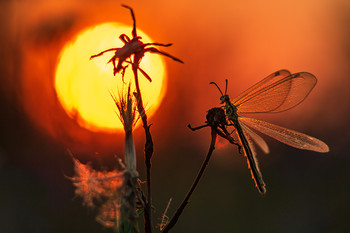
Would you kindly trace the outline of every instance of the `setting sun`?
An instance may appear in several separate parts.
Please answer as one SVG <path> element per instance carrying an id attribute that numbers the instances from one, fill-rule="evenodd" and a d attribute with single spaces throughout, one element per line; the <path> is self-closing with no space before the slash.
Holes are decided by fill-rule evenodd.
<path id="1" fill-rule="evenodd" d="M 90 61 L 90 56 L 98 53 L 103 50 L 122 47 L 123 43 L 118 37 L 122 34 L 130 35 L 132 28 L 118 23 L 105 23 L 90 28 L 82 32 L 72 41 L 63 48 L 57 67 L 55 79 L 55 86 L 58 98 L 61 104 L 69 116 L 77 121 L 79 125 L 92 131 L 100 131 L 111 132 L 117 130 L 121 130 L 123 127 L 117 115 L 115 104 L 111 95 L 119 96 L 120 92 L 126 89 L 126 83 L 131 82 L 134 89 L 134 80 L 131 67 L 127 67 L 123 82 L 121 74 L 113 75 L 113 64 L 108 62 L 115 53 L 109 52 Z M 139 79 L 143 100 L 149 116 L 153 114 L 159 106 L 164 95 L 166 87 L 166 72 L 164 62 L 160 55 L 146 53 L 139 66 L 153 79 L 151 83 L 139 72 Z M 153 42 L 145 33 L 138 29 L 138 33 L 146 43 Z"/>

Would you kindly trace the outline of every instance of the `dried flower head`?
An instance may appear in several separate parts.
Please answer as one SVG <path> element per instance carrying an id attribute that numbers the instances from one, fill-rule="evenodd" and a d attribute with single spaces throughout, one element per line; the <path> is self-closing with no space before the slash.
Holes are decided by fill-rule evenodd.
<path id="1" fill-rule="evenodd" d="M 127 92 L 120 92 L 118 98 L 112 95 L 118 110 L 118 116 L 124 127 L 125 134 L 124 157 L 124 164 L 118 159 L 121 170 L 116 169 L 112 171 L 99 171 L 95 170 L 88 164 L 82 164 L 72 156 L 75 168 L 75 176 L 71 178 L 76 189 L 75 193 L 83 198 L 84 204 L 88 206 L 93 207 L 98 204 L 99 215 L 95 219 L 106 227 L 113 227 L 116 231 L 121 233 L 128 232 L 138 232 L 137 219 L 137 199 L 139 199 L 138 186 L 138 173 L 136 170 L 136 155 L 134 142 L 132 132 L 136 123 L 139 118 L 137 111 L 135 98 L 131 93 L 129 84 Z"/>
<path id="2" fill-rule="evenodd" d="M 130 86 L 129 84 L 128 89 L 126 94 L 123 93 L 123 91 L 119 93 L 119 98 L 116 98 L 116 97 L 112 95 L 112 97 L 118 109 L 118 116 L 122 123 L 125 131 L 132 131 L 134 126 L 135 126 L 139 118 L 139 116 L 137 116 L 137 111 L 135 99 L 133 97 L 130 92 Z"/>
<path id="3" fill-rule="evenodd" d="M 136 155 L 132 131 L 139 117 L 136 117 L 137 112 L 135 99 L 133 97 L 130 92 L 130 84 L 126 94 L 127 95 L 119 94 L 119 99 L 114 98 L 117 107 L 119 112 L 119 117 L 124 127 L 125 134 L 124 157 L 125 164 L 127 170 L 132 171 L 136 171 Z"/>

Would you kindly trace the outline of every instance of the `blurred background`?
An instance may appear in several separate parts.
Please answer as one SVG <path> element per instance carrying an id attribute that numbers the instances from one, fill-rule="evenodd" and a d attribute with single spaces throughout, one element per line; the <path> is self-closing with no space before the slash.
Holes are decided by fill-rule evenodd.
<path id="1" fill-rule="evenodd" d="M 153 182 L 154 226 L 158 223 L 169 199 L 173 198 L 168 214 L 172 215 L 188 190 L 206 154 L 210 140 L 210 128 L 191 133 L 186 124 L 199 125 L 204 123 L 207 110 L 219 104 L 219 92 L 208 83 L 213 80 L 221 86 L 229 79 L 228 92 L 232 98 L 271 73 L 280 69 L 288 69 L 293 72 L 308 71 L 318 77 L 318 84 L 306 100 L 296 108 L 279 114 L 260 114 L 255 117 L 314 136 L 326 142 L 332 150 L 326 154 L 294 149 L 265 136 L 270 148 L 270 154 L 259 153 L 258 158 L 268 192 L 265 197 L 260 196 L 251 179 L 244 156 L 238 153 L 237 148 L 220 141 L 205 174 L 173 232 L 278 232 L 282 233 L 313 232 L 341 233 L 350 231 L 349 217 L 350 175 L 350 126 L 349 122 L 350 102 L 350 2 L 346 0 L 242 1 L 195 1 L 191 0 L 165 1 L 155 0 L 145 1 L 17 0 L 2 0 L 0 4 L 1 17 L 0 56 L 0 109 L 0 232 L 113 232 L 94 222 L 96 211 L 83 207 L 81 198 L 75 197 L 73 187 L 67 176 L 73 176 L 73 163 L 66 151 L 70 150 L 83 162 L 91 161 L 96 168 L 111 168 L 115 155 L 123 156 L 123 134 L 94 133 L 80 127 L 65 114 L 57 99 L 53 84 L 54 75 L 61 48 L 82 30 L 97 24 L 114 21 L 131 24 L 130 12 L 119 6 L 123 3 L 132 6 L 136 14 L 137 26 L 156 41 L 174 44 L 166 51 L 184 60 L 184 66 L 167 59 L 168 85 L 164 100 L 155 115 L 149 119 L 155 146 L 153 161 Z M 139 128 L 135 131 L 140 177 L 144 179 L 143 151 L 144 139 L 143 130 Z"/>

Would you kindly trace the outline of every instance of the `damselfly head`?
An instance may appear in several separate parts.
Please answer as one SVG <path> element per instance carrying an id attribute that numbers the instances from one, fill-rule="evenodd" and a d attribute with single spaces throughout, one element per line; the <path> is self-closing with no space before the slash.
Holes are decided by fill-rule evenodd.
<path id="1" fill-rule="evenodd" d="M 220 97 L 221 103 L 222 104 L 227 103 L 225 102 L 230 102 L 229 96 L 226 94 Z"/>

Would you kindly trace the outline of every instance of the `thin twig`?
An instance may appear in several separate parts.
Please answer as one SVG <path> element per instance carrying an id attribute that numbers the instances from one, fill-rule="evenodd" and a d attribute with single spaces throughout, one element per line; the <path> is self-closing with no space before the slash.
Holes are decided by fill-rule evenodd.
<path id="1" fill-rule="evenodd" d="M 162 232 L 165 233 L 169 232 L 174 226 L 177 222 L 187 204 L 189 203 L 189 199 L 196 188 L 207 166 L 211 156 L 215 148 L 215 144 L 217 135 L 217 128 L 215 127 L 211 127 L 211 141 L 208 153 L 201 167 L 200 171 L 199 171 L 195 180 L 185 198 L 179 207 L 174 215 L 166 226 Z"/>
<path id="2" fill-rule="evenodd" d="M 153 152 L 153 142 L 151 134 L 149 129 L 150 127 L 147 122 L 147 116 L 143 104 L 142 97 L 139 85 L 138 76 L 138 61 L 133 60 L 132 67 L 135 79 L 137 106 L 139 112 L 143 123 L 143 127 L 145 131 L 146 141 L 144 155 L 145 153 L 145 158 L 147 182 L 147 201 L 145 204 L 144 216 L 145 222 L 145 233 L 152 233 L 152 223 L 151 208 L 152 204 L 151 191 L 151 159 Z"/>

